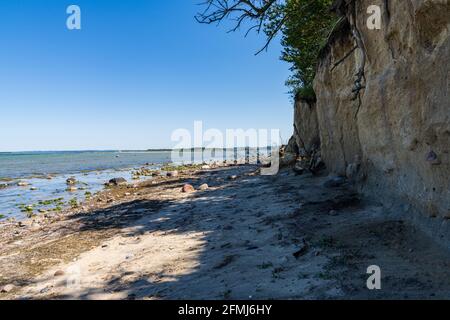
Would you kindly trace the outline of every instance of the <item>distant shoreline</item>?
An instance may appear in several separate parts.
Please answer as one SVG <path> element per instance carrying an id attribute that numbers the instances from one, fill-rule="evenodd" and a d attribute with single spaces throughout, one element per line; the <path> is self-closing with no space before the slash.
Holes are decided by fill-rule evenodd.
<path id="1" fill-rule="evenodd" d="M 92 153 L 96 152 L 109 153 L 138 153 L 157 152 L 190 151 L 198 151 L 231 150 L 246 150 L 244 149 L 257 150 L 258 147 L 247 147 L 225 148 L 200 148 L 194 148 L 172 149 L 157 149 L 135 150 L 52 150 L 46 150 L 24 151 L 0 151 L 0 155 L 18 155 L 41 154 L 68 153 Z M 264 150 L 272 147 L 268 146 L 263 147 L 259 147 L 259 149 Z"/>

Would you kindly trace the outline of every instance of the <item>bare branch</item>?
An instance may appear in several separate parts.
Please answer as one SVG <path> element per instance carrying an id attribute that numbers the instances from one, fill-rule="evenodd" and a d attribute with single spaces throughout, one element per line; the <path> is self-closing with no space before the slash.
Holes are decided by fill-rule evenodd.
<path id="1" fill-rule="evenodd" d="M 235 21 L 235 25 L 228 31 L 231 32 L 237 31 L 243 25 L 247 23 L 251 25 L 246 32 L 245 37 L 252 31 L 259 33 L 263 30 L 264 24 L 268 19 L 269 10 L 278 3 L 284 1 L 276 0 L 208 0 L 200 4 L 206 7 L 204 11 L 196 15 L 195 18 L 199 23 L 206 24 L 220 23 L 222 21 L 227 19 L 231 21 Z M 257 54 L 267 49 L 270 43 L 276 35 L 282 28 L 286 20 L 286 16 L 278 22 L 273 31 L 268 35 L 268 39 L 263 48 L 256 53 Z"/>

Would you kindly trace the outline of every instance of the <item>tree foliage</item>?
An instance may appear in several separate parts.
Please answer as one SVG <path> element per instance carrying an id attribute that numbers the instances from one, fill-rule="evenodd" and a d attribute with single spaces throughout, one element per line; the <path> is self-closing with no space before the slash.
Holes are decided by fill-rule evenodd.
<path id="1" fill-rule="evenodd" d="M 266 44 L 258 53 L 266 49 L 272 40 L 280 33 L 282 34 L 281 42 L 284 48 L 281 59 L 291 64 L 292 74 L 286 83 L 290 87 L 292 94 L 313 98 L 314 93 L 312 87 L 318 55 L 337 19 L 330 11 L 333 0 L 207 0 L 204 4 L 204 10 L 196 16 L 197 21 L 208 24 L 221 22 L 226 19 L 236 22 L 230 31 L 234 31 L 245 26 L 248 31 L 264 32 L 267 38 Z"/>
<path id="2" fill-rule="evenodd" d="M 282 42 L 283 48 L 282 59 L 291 64 L 291 68 L 292 74 L 286 83 L 290 87 L 293 94 L 297 94 L 302 97 L 312 99 L 314 92 L 312 89 L 312 83 L 314 79 L 317 61 L 320 50 L 324 46 L 336 20 L 336 16 L 330 12 L 330 8 L 332 0 L 288 0 L 285 9 L 285 13 L 288 17 L 283 28 Z"/>

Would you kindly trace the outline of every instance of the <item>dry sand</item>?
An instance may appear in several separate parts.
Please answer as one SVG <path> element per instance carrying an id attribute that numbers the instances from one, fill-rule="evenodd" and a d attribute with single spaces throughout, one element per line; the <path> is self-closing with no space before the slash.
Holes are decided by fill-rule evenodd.
<path id="1" fill-rule="evenodd" d="M 82 208 L 63 213 L 56 217 L 41 218 L 33 222 L 0 226 L 1 237 L 0 260 L 0 287 L 7 285 L 8 292 L 0 293 L 0 299 L 297 299 L 450 298 L 450 255 L 405 221 L 391 218 L 392 214 L 378 204 L 360 198 L 348 184 L 325 188 L 328 177 L 298 176 L 287 169 L 272 177 L 258 176 L 256 166 L 235 166 L 204 171 L 189 171 L 176 178 L 159 178 L 131 188 L 124 187 L 106 191 L 84 204 Z M 371 291 L 366 288 L 367 268 L 372 264 L 382 268 L 382 290 Z M 210 189 L 182 194 L 181 188 L 187 182 L 197 188 L 206 182 Z M 236 180 L 227 178 L 233 175 L 238 176 Z"/>

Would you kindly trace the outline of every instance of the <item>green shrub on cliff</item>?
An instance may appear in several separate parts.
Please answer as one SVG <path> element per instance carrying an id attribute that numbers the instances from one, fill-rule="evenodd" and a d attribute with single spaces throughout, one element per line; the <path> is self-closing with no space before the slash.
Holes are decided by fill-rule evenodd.
<path id="1" fill-rule="evenodd" d="M 336 16 L 330 12 L 330 8 L 332 0 L 288 0 L 285 9 L 288 18 L 282 31 L 282 44 L 284 48 L 281 59 L 291 64 L 291 68 L 292 74 L 286 83 L 291 89 L 292 94 L 308 100 L 315 99 L 314 91 L 312 88 L 319 52 L 325 44 L 336 20 Z"/>

